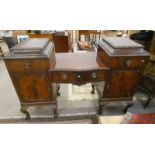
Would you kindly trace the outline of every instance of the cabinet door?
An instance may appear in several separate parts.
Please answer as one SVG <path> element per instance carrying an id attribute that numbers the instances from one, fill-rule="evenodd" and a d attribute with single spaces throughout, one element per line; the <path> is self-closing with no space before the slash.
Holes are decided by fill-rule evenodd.
<path id="1" fill-rule="evenodd" d="M 52 99 L 52 93 L 48 77 L 47 75 L 42 73 L 43 74 L 29 74 L 31 75 L 25 74 L 17 74 L 13 75 L 14 84 L 18 95 L 22 103 L 23 102 L 41 102 L 48 101 Z"/>
<path id="2" fill-rule="evenodd" d="M 136 71 L 114 71 L 113 73 L 112 71 L 111 79 L 108 83 L 105 89 L 106 89 L 104 93 L 104 97 L 116 98 L 127 97 L 132 97 L 135 91 L 135 90 L 137 87 L 139 77 L 139 73 Z"/>

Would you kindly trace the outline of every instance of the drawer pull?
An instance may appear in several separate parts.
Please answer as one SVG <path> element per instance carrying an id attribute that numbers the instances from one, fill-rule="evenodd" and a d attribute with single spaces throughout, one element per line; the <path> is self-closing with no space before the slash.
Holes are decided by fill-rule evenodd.
<path id="1" fill-rule="evenodd" d="M 131 64 L 131 60 L 129 58 L 128 60 L 126 60 L 125 64 L 127 64 L 125 65 L 129 67 Z"/>
<path id="2" fill-rule="evenodd" d="M 64 80 L 67 79 L 68 75 L 67 74 L 63 74 L 63 78 Z"/>
<path id="3" fill-rule="evenodd" d="M 143 59 L 142 58 L 141 63 L 144 64 L 145 60 Z"/>
<path id="4" fill-rule="evenodd" d="M 97 75 L 94 71 L 91 75 L 93 79 L 96 79 Z"/>
<path id="5" fill-rule="evenodd" d="M 31 68 L 31 64 L 29 63 L 25 63 L 24 67 L 25 65 L 25 69 L 30 69 Z"/>
<path id="6" fill-rule="evenodd" d="M 81 75 L 77 75 L 77 78 L 81 78 Z"/>

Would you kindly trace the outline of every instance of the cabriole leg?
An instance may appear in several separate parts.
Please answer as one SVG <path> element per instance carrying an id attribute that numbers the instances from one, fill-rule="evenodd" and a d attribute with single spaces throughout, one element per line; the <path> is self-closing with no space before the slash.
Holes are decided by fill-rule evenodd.
<path id="1" fill-rule="evenodd" d="M 30 115 L 26 108 L 22 106 L 20 109 L 20 113 L 21 112 L 25 114 L 25 118 L 26 120 L 30 120 Z"/>
<path id="2" fill-rule="evenodd" d="M 102 109 L 101 100 L 99 98 L 98 105 L 98 114 L 101 115 L 102 113 Z"/>
<path id="3" fill-rule="evenodd" d="M 91 84 L 92 88 L 92 89 L 91 93 L 94 94 L 95 92 L 95 88 L 94 84 Z"/>
<path id="4" fill-rule="evenodd" d="M 60 84 L 58 84 L 57 95 L 58 96 L 60 96 L 60 91 L 59 93 L 60 88 Z"/>

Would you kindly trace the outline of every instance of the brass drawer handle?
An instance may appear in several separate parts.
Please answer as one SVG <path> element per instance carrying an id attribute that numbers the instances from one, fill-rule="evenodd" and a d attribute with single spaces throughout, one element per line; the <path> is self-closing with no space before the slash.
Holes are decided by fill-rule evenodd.
<path id="1" fill-rule="evenodd" d="M 77 78 L 81 78 L 81 75 L 77 75 Z"/>
<path id="2" fill-rule="evenodd" d="M 65 72 L 62 77 L 65 81 L 68 77 L 68 76 Z"/>
<path id="3" fill-rule="evenodd" d="M 26 63 L 24 64 L 25 68 L 26 69 L 30 69 L 31 68 L 31 64 L 30 63 Z"/>
<path id="4" fill-rule="evenodd" d="M 141 64 L 144 64 L 145 60 L 143 58 L 141 61 Z"/>
<path id="5" fill-rule="evenodd" d="M 91 75 L 93 79 L 96 79 L 97 77 L 97 75 L 94 71 Z"/>
<path id="6" fill-rule="evenodd" d="M 129 59 L 125 61 L 125 65 L 129 67 L 131 64 L 131 60 Z"/>

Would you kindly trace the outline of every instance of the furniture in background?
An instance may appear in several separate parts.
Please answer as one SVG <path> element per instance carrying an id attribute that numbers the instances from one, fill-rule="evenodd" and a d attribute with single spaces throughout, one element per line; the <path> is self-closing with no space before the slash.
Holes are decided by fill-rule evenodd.
<path id="1" fill-rule="evenodd" d="M 79 50 L 86 50 L 90 51 L 94 50 L 94 47 L 96 47 L 97 49 L 98 45 L 101 35 L 101 31 L 93 30 L 79 30 L 79 41 L 77 43 Z"/>
<path id="2" fill-rule="evenodd" d="M 141 93 L 141 95 L 139 99 L 141 102 L 144 106 L 145 109 L 149 104 L 150 102 L 153 98 L 154 96 L 155 98 L 155 78 L 151 77 L 153 76 L 146 75 L 144 75 L 140 78 L 137 90 L 137 93 Z M 145 101 L 141 101 L 142 99 Z"/>
<path id="3" fill-rule="evenodd" d="M 132 98 L 137 88 L 139 79 L 141 77 L 143 70 L 149 59 L 149 53 L 144 50 L 142 45 L 139 44 L 127 38 L 121 37 L 105 37 L 99 42 L 99 47 L 97 52 L 101 59 L 104 64 L 108 66 L 110 69 L 107 81 L 106 82 L 104 90 L 99 88 L 103 87 L 100 85 L 96 85 L 97 90 L 99 94 L 100 98 L 102 102 L 117 100 L 132 100 Z"/>
<path id="4" fill-rule="evenodd" d="M 55 115 L 56 117 L 57 107 L 56 101 L 57 89 L 57 85 L 52 83 L 51 82 L 48 75 L 49 68 L 53 68 L 55 64 L 55 55 L 54 46 L 52 42 L 45 38 L 43 39 L 33 39 L 27 40 L 17 45 L 10 49 L 11 52 L 7 54 L 4 58 L 4 61 L 12 81 L 20 101 L 21 107 L 20 111 L 26 114 L 26 119 L 30 119 L 30 115 L 27 109 L 30 106 L 34 106 L 39 105 L 41 106 L 50 104 L 53 109 Z"/>
<path id="5" fill-rule="evenodd" d="M 130 38 L 138 43 L 142 44 L 144 47 L 144 49 L 150 52 L 151 44 L 153 35 L 153 31 L 149 30 L 142 30 L 138 32 L 131 35 L 130 34 Z"/>
<path id="6" fill-rule="evenodd" d="M 155 32 L 154 32 L 152 40 L 151 48 L 150 51 L 151 55 L 150 59 L 155 62 Z"/>
<path id="7" fill-rule="evenodd" d="M 2 50 L 0 46 L 0 57 L 3 57 L 4 56 Z"/>
<path id="8" fill-rule="evenodd" d="M 55 47 L 55 52 L 58 53 L 62 53 L 69 52 L 69 51 L 72 47 L 71 35 L 68 31 L 67 33 L 64 31 L 60 31 L 58 32 L 54 32 L 53 35 L 53 40 Z"/>
<path id="9" fill-rule="evenodd" d="M 90 41 L 90 31 L 88 30 L 79 30 L 78 34 L 79 32 L 78 36 L 79 34 L 79 41 Z M 85 40 L 81 37 L 84 36 L 85 36 Z"/>
<path id="10" fill-rule="evenodd" d="M 52 33 L 48 34 L 50 33 L 46 34 L 36 34 L 32 33 L 28 34 L 29 36 L 29 38 L 47 38 L 54 43 L 55 47 L 55 51 L 56 53 L 60 53 L 67 52 L 72 49 L 72 45 L 71 34 L 70 30 L 69 32 L 68 30 L 66 35 L 65 32 L 66 31 L 61 31 Z"/>
<path id="11" fill-rule="evenodd" d="M 9 53 L 9 49 L 8 46 L 5 41 L 1 40 L 0 39 L 0 44 L 1 52 L 1 56 L 3 56 L 8 53 Z"/>
<path id="12" fill-rule="evenodd" d="M 29 33 L 28 36 L 29 34 L 29 38 L 47 38 L 51 41 L 53 41 L 53 36 L 51 32 L 51 34 L 47 33 L 49 34 L 41 34 Z"/>
<path id="13" fill-rule="evenodd" d="M 151 98 L 152 100 L 154 96 L 155 98 L 155 63 L 154 61 L 150 61 L 147 65 L 146 67 L 143 75 L 140 79 L 138 89 L 137 91 L 144 93 L 146 96 L 147 94 L 147 100 L 142 104 L 144 104 L 144 108 L 146 108 L 149 104 L 151 100 Z"/>
<path id="14" fill-rule="evenodd" d="M 29 39 L 29 36 L 27 35 L 18 35 L 17 38 L 18 43 L 20 43 L 21 42 Z"/>

